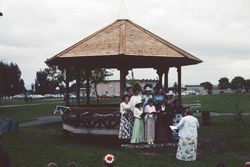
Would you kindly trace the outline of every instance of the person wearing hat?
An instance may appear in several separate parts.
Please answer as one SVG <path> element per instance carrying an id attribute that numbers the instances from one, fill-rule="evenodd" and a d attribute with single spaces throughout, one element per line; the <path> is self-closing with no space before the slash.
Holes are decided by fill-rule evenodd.
<path id="1" fill-rule="evenodd" d="M 244 167 L 250 167 L 250 161 L 246 162 L 245 161 Z"/>
<path id="2" fill-rule="evenodd" d="M 143 102 L 143 108 L 145 108 L 145 107 L 148 103 L 148 99 L 151 98 L 153 98 L 152 93 L 152 89 L 148 86 L 147 86 L 144 91 L 144 95 L 142 96 Z"/>
<path id="3" fill-rule="evenodd" d="M 57 167 L 57 164 L 54 162 L 50 162 L 50 164 L 49 162 L 47 166 L 50 167 Z"/>
<path id="4" fill-rule="evenodd" d="M 133 95 L 130 99 L 129 103 L 131 107 L 131 108 L 133 112 L 137 101 L 142 101 L 142 97 L 140 93 L 141 92 L 141 88 L 139 84 L 137 83 L 134 88 L 133 93 Z"/>
<path id="5" fill-rule="evenodd" d="M 3 136 L 1 132 L 0 133 L 0 167 L 11 167 L 11 165 L 8 155 L 7 151 L 3 148 Z"/>
<path id="6" fill-rule="evenodd" d="M 135 120 L 134 121 L 133 131 L 132 134 L 131 143 L 141 143 L 145 141 L 144 138 L 144 128 L 143 115 L 142 102 L 141 100 L 137 100 L 135 103 L 135 107 L 133 112 Z"/>
<path id="7" fill-rule="evenodd" d="M 151 145 L 154 144 L 155 134 L 155 119 L 156 109 L 154 105 L 153 104 L 153 99 L 151 98 L 148 99 L 148 104 L 146 106 L 144 110 L 146 114 L 145 125 L 145 139 L 147 143 Z"/>
<path id="8" fill-rule="evenodd" d="M 67 167 L 77 167 L 77 166 L 76 162 L 72 161 L 70 161 L 67 165 Z"/>

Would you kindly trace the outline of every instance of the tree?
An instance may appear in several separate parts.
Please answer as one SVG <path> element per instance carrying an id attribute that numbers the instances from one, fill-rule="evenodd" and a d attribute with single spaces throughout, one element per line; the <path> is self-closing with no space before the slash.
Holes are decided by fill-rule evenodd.
<path id="1" fill-rule="evenodd" d="M 61 70 L 56 66 L 49 66 L 49 67 L 39 71 L 36 74 L 35 85 L 35 89 L 36 93 L 41 94 L 51 94 L 55 93 L 56 86 L 60 88 L 60 91 L 63 91 L 64 89 L 63 82 L 65 82 L 65 75 L 63 70 Z M 62 92 L 60 92 L 60 93 L 64 93 Z M 70 76 L 72 76 L 71 74 Z"/>
<path id="2" fill-rule="evenodd" d="M 219 82 L 218 87 L 220 90 L 224 90 L 230 88 L 231 84 L 230 86 L 229 79 L 225 77 L 221 77 L 223 78 L 220 78 Z"/>
<path id="3" fill-rule="evenodd" d="M 244 87 L 247 92 L 250 90 L 250 79 L 248 79 L 244 81 Z"/>
<path id="4" fill-rule="evenodd" d="M 0 62 L 0 98 L 4 96 L 12 96 L 17 94 L 22 93 L 25 91 L 24 82 L 21 78 L 21 72 L 17 64 L 16 64 L 12 62 L 10 64 L 2 62 Z"/>
<path id="5" fill-rule="evenodd" d="M 208 94 L 212 94 L 212 90 L 213 86 L 210 82 L 207 81 L 200 84 L 200 85 L 204 87 L 205 90 L 207 90 Z"/>
<path id="6" fill-rule="evenodd" d="M 97 84 L 103 82 L 107 81 L 106 80 L 106 77 L 114 75 L 107 70 L 103 68 L 98 68 L 93 70 L 92 69 L 92 73 L 90 79 L 91 82 L 94 86 L 95 93 L 97 98 L 97 102 L 100 102 L 99 96 L 97 90 Z"/>
<path id="7" fill-rule="evenodd" d="M 41 70 L 36 73 L 35 85 L 35 89 L 36 93 L 40 94 L 44 94 L 48 93 L 47 87 L 48 83 L 47 74 L 44 70 Z"/>
<path id="8" fill-rule="evenodd" d="M 239 91 L 243 89 L 244 87 L 244 83 L 245 81 L 243 77 L 237 76 L 233 79 L 232 78 L 231 85 L 231 89 L 234 90 Z"/>

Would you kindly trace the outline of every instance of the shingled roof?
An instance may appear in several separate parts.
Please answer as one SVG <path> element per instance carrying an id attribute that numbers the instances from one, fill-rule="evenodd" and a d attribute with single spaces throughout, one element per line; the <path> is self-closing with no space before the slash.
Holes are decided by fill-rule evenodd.
<path id="1" fill-rule="evenodd" d="M 108 57 L 119 60 L 123 59 L 125 56 L 128 60 L 132 60 L 141 57 L 139 58 L 147 59 L 151 61 L 154 59 L 158 59 L 161 61 L 168 61 L 168 64 L 171 63 L 175 62 L 179 65 L 187 65 L 196 64 L 202 62 L 201 60 L 196 57 L 172 44 L 140 26 L 127 19 L 120 19 L 105 27 L 84 39 L 64 50 L 51 58 L 46 60 L 46 64 L 54 64 L 56 65 L 60 63 L 66 64 L 66 61 L 72 61 L 70 62 L 78 61 L 91 60 L 91 58 L 99 58 L 103 60 Z M 115 65 L 111 66 L 112 62 L 109 62 L 111 67 L 115 67 Z M 175 63 L 172 65 L 175 66 Z"/>

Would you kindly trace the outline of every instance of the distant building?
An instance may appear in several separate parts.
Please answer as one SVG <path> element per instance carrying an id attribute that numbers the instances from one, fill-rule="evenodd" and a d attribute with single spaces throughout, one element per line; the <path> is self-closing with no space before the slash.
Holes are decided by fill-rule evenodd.
<path id="1" fill-rule="evenodd" d="M 102 83 L 97 84 L 97 91 L 99 95 L 112 96 L 120 96 L 120 80 L 109 80 L 107 81 L 106 81 Z M 143 79 L 141 80 L 135 80 L 135 82 L 140 84 L 142 87 L 142 88 L 147 84 L 149 84 L 153 86 L 154 87 L 158 81 L 159 80 Z M 126 84 L 127 84 L 127 88 L 132 87 L 129 83 L 129 81 L 127 81 Z"/>
<path id="2" fill-rule="evenodd" d="M 205 90 L 203 86 L 197 85 L 186 85 L 185 87 L 187 92 L 197 92 L 201 95 L 205 95 L 209 94 L 207 92 L 207 90 Z M 212 89 L 212 93 L 213 95 L 220 94 L 227 94 L 235 92 L 231 90 L 232 89 L 222 90 L 218 89 L 218 86 L 214 85 Z"/>
<path id="3" fill-rule="evenodd" d="M 205 90 L 203 86 L 199 85 L 187 85 L 185 86 L 186 90 L 186 91 L 191 92 L 196 92 L 200 94 L 201 95 L 207 95 L 207 93 L 208 95 L 207 90 Z"/>

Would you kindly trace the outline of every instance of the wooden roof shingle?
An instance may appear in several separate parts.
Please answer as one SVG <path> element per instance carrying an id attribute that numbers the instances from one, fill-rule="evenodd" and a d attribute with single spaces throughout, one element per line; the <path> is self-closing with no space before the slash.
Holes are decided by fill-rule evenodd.
<path id="1" fill-rule="evenodd" d="M 56 64 L 61 61 L 65 61 L 71 59 L 76 59 L 96 57 L 111 57 L 121 58 L 125 56 L 131 58 L 135 57 L 154 58 L 168 58 L 168 60 L 175 57 L 175 60 L 180 59 L 179 64 L 184 65 L 196 64 L 202 62 L 201 60 L 196 57 L 172 44 L 140 26 L 127 19 L 120 19 L 96 32 L 93 34 L 73 45 L 66 49 L 49 59 L 47 59 L 46 63 L 51 64 Z"/>

